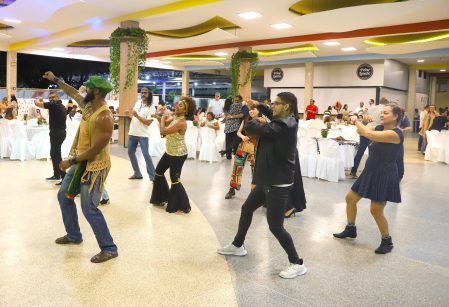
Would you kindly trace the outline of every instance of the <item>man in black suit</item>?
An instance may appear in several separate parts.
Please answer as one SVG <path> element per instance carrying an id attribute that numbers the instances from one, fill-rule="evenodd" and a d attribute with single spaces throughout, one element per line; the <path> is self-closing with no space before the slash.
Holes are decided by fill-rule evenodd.
<path id="1" fill-rule="evenodd" d="M 217 250 L 218 254 L 241 256 L 245 256 L 247 252 L 243 244 L 248 230 L 251 224 L 254 211 L 266 203 L 267 207 L 267 219 L 270 230 L 280 243 L 288 255 L 290 265 L 278 274 L 283 278 L 293 278 L 305 274 L 307 270 L 302 260 L 298 255 L 291 237 L 283 225 L 285 212 L 289 201 L 292 197 L 292 190 L 294 189 L 295 177 L 299 167 L 299 160 L 297 163 L 297 149 L 296 151 L 298 125 L 297 120 L 297 97 L 289 92 L 278 93 L 272 108 L 273 120 L 269 123 L 261 117 L 250 121 L 245 125 L 245 130 L 249 133 L 260 137 L 258 145 L 253 178 L 253 183 L 255 187 L 250 193 L 242 207 L 238 231 L 232 243 Z"/>

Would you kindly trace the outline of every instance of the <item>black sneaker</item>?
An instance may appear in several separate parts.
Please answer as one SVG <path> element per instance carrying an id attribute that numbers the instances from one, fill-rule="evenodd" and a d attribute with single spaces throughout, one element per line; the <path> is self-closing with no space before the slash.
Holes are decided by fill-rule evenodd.
<path id="1" fill-rule="evenodd" d="M 61 178 L 56 176 L 52 176 L 45 179 L 48 181 L 57 181 L 61 180 Z"/>
<path id="2" fill-rule="evenodd" d="M 108 205 L 110 203 L 109 199 L 104 199 L 100 200 L 100 205 Z"/>
<path id="3" fill-rule="evenodd" d="M 77 241 L 70 240 L 67 235 L 64 236 L 59 238 L 55 240 L 55 243 L 58 244 L 79 244 L 83 242 L 83 240 L 82 239 Z"/>
<path id="4" fill-rule="evenodd" d="M 234 195 L 235 197 L 235 190 L 234 188 L 230 188 L 230 189 L 226 195 L 225 194 L 225 199 L 231 199 Z"/>
<path id="5" fill-rule="evenodd" d="M 61 181 L 55 184 L 55 186 L 61 186 L 62 184 L 62 179 Z"/>
<path id="6" fill-rule="evenodd" d="M 391 251 L 393 248 L 392 238 L 390 237 L 386 238 L 382 238 L 381 240 L 381 244 L 380 245 L 375 251 L 376 254 L 385 254 L 391 252 Z"/>
<path id="7" fill-rule="evenodd" d="M 357 236 L 357 231 L 356 226 L 348 226 L 350 225 L 346 226 L 343 232 L 339 233 L 334 233 L 333 236 L 337 238 L 343 239 L 344 238 L 356 238 Z"/>

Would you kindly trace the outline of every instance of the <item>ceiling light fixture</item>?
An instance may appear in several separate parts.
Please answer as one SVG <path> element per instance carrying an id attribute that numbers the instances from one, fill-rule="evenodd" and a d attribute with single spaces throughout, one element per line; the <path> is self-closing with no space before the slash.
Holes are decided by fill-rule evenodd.
<path id="1" fill-rule="evenodd" d="M 2 20 L 6 21 L 4 22 L 15 23 L 20 24 L 22 21 L 21 20 L 11 19 L 6 18 Z"/>
<path id="2" fill-rule="evenodd" d="M 171 64 L 171 61 L 163 61 L 165 62 L 161 62 L 164 64 Z"/>
<path id="3" fill-rule="evenodd" d="M 446 72 L 446 69 L 441 69 L 440 72 Z"/>
<path id="4" fill-rule="evenodd" d="M 239 17 L 250 20 L 253 19 L 259 18 L 263 16 L 262 15 L 256 12 L 244 12 L 246 13 L 242 13 L 238 14 Z"/>
<path id="5" fill-rule="evenodd" d="M 199 84 L 196 82 L 193 84 L 196 86 Z"/>
<path id="6" fill-rule="evenodd" d="M 336 46 L 340 45 L 340 43 L 335 41 L 332 41 L 328 42 L 324 42 L 323 44 L 327 46 Z"/>
<path id="7" fill-rule="evenodd" d="M 416 61 L 419 63 L 421 63 L 425 61 L 424 59 L 420 59 Z"/>
<path id="8" fill-rule="evenodd" d="M 225 52 L 218 52 L 213 55 L 220 56 L 221 57 L 229 55 Z"/>
<path id="9" fill-rule="evenodd" d="M 341 48 L 341 50 L 347 52 L 352 51 L 356 51 L 357 49 L 353 47 L 343 47 L 345 48 Z"/>
<path id="10" fill-rule="evenodd" d="M 276 29 L 284 29 L 291 28 L 292 26 L 292 25 L 285 23 L 280 23 L 276 24 L 273 24 L 270 26 Z"/>

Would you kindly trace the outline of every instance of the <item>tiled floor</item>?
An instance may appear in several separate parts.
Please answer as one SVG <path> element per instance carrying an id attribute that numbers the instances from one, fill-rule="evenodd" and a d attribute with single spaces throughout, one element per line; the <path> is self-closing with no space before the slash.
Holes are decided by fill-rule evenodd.
<path id="1" fill-rule="evenodd" d="M 132 173 L 125 149 L 113 146 L 113 167 L 108 183 L 111 204 L 103 209 L 120 252 L 120 257 L 102 265 L 91 264 L 88 259 L 98 250 L 93 235 L 84 218 L 80 217 L 85 240 L 82 246 L 61 247 L 51 243 L 63 230 L 59 209 L 55 198 L 56 188 L 42 180 L 51 170 L 50 162 L 24 162 L 0 161 L 0 274 L 0 305 L 11 306 L 29 305 L 82 306 L 111 304 L 125 306 L 167 306 L 171 305 L 212 306 L 379 306 L 449 306 L 449 165 L 426 162 L 415 150 L 415 139 L 408 138 L 406 148 L 406 175 L 401 185 L 403 204 L 387 204 L 386 212 L 395 246 L 391 255 L 375 255 L 373 251 L 380 241 L 377 227 L 369 212 L 368 200 L 360 202 L 357 222 L 359 235 L 356 240 L 337 240 L 332 237 L 333 232 L 341 230 L 345 223 L 344 196 L 351 186 L 351 180 L 335 183 L 305 178 L 304 182 L 308 203 L 308 209 L 285 222 L 309 270 L 306 275 L 292 280 L 283 280 L 276 275 L 287 265 L 286 255 L 268 229 L 263 208 L 256 212 L 246 243 L 249 254 L 243 258 L 223 257 L 215 253 L 217 245 L 231 242 L 236 230 L 241 205 L 248 193 L 250 172 L 245 169 L 244 186 L 233 200 L 225 200 L 231 165 L 229 161 L 213 164 L 189 160 L 184 166 L 182 180 L 194 205 L 192 213 L 186 216 L 171 215 L 147 205 L 151 189 L 150 181 L 131 182 L 125 178 Z"/>

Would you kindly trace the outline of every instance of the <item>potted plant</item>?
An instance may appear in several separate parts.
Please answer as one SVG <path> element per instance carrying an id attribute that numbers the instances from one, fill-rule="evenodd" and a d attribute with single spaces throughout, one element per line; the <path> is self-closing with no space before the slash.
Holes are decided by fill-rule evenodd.
<path id="1" fill-rule="evenodd" d="M 110 37 L 110 76 L 111 82 L 114 88 L 114 92 L 119 92 L 120 60 L 120 45 L 124 40 L 127 44 L 128 50 L 128 55 L 126 69 L 126 78 L 123 90 L 128 89 L 133 84 L 136 73 L 136 68 L 137 66 L 139 71 L 145 64 L 146 60 L 146 55 L 149 45 L 149 40 L 145 30 L 138 28 L 122 28 L 120 27 L 113 31 Z"/>
<path id="2" fill-rule="evenodd" d="M 230 67 L 231 73 L 231 96 L 234 97 L 239 94 L 240 87 L 245 85 L 255 76 L 259 60 L 257 53 L 250 52 L 244 51 L 238 51 L 232 55 Z M 240 78 L 240 66 L 243 61 L 246 61 L 250 63 L 250 66 L 246 75 L 242 84 L 239 82 Z"/>

